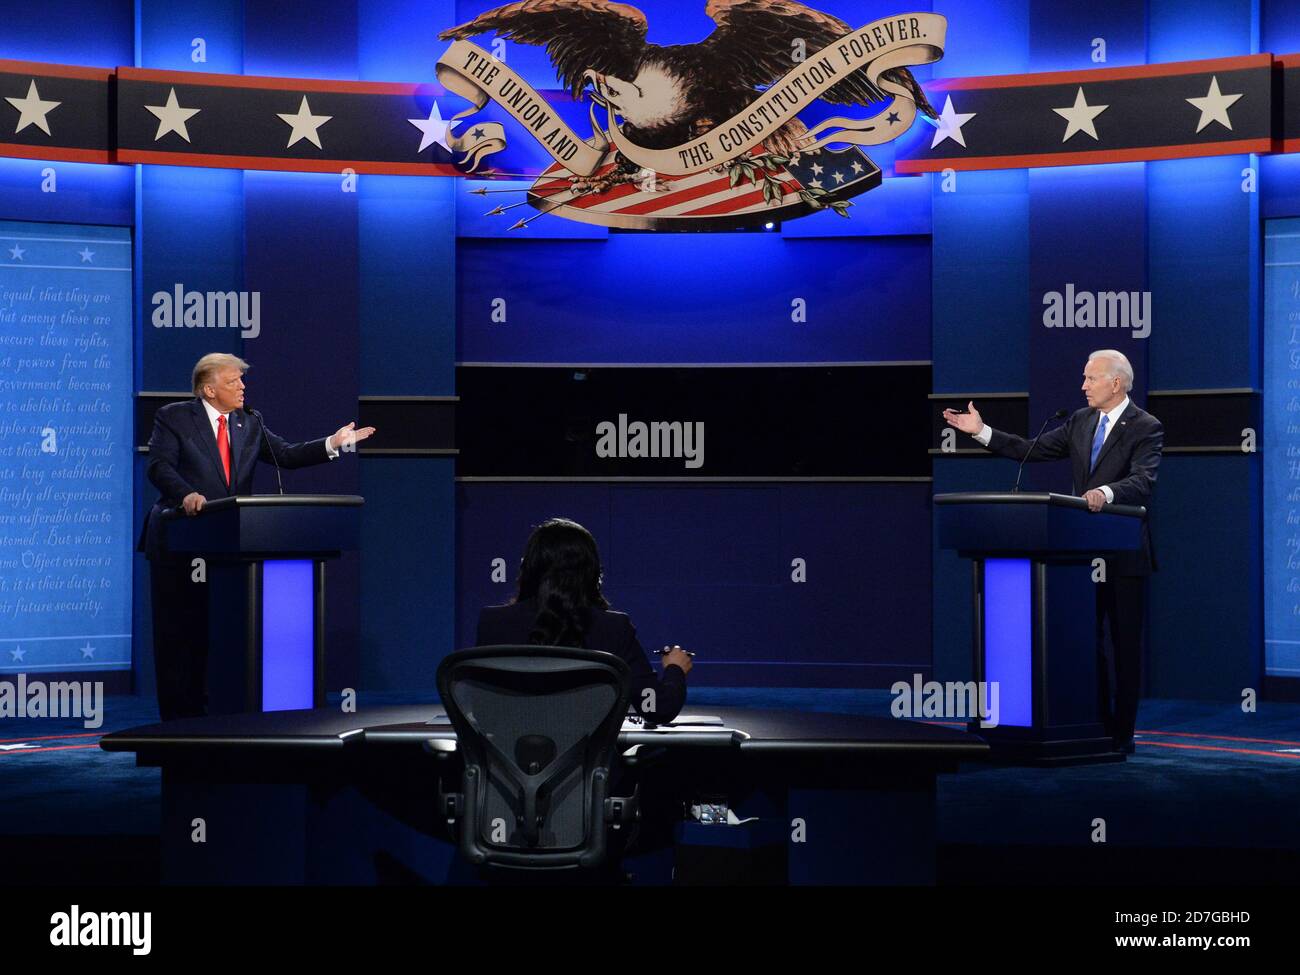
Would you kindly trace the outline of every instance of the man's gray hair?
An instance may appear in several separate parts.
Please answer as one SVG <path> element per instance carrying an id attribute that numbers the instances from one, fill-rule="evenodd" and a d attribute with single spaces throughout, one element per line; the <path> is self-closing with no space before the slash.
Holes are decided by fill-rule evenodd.
<path id="1" fill-rule="evenodd" d="M 239 369 L 242 374 L 249 370 L 250 364 L 241 358 L 232 354 L 222 353 L 209 353 L 200 358 L 194 367 L 192 374 L 192 389 L 195 396 L 202 397 L 202 387 L 213 380 L 217 372 L 223 369 L 232 367 Z"/>
<path id="2" fill-rule="evenodd" d="M 1118 376 L 1122 379 L 1125 392 L 1131 391 L 1134 379 L 1134 374 L 1131 364 L 1125 355 L 1121 351 L 1110 349 L 1093 351 L 1089 356 L 1088 363 L 1100 359 L 1109 360 L 1111 364 L 1108 375 L 1112 377 Z"/>

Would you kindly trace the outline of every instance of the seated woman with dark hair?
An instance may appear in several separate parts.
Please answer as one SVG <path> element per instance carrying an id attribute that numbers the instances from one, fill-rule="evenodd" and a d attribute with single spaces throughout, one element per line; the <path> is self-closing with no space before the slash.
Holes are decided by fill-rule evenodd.
<path id="1" fill-rule="evenodd" d="M 582 526 L 564 518 L 553 518 L 536 527 L 528 541 L 521 563 L 517 594 L 509 604 L 484 608 L 478 621 L 477 646 L 525 644 L 577 647 L 608 652 L 620 657 L 630 668 L 631 706 L 650 722 L 668 723 L 679 713 L 686 699 L 686 675 L 692 667 L 691 657 L 679 647 L 665 648 L 662 677 L 657 677 L 627 615 L 611 610 L 600 589 L 602 570 L 594 537 Z"/>

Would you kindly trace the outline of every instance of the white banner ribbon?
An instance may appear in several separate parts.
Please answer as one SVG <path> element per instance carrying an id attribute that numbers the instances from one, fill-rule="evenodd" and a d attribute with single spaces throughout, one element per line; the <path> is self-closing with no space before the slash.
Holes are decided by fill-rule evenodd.
<path id="1" fill-rule="evenodd" d="M 806 59 L 756 97 L 747 108 L 697 138 L 668 149 L 652 149 L 634 143 L 616 122 L 614 108 L 606 102 L 607 128 L 597 125 L 593 106 L 594 137 L 583 141 L 557 116 L 537 92 L 507 66 L 470 41 L 456 41 L 437 62 L 437 77 L 443 86 L 470 101 L 475 106 L 455 116 L 455 121 L 482 109 L 491 98 L 527 128 L 554 159 L 575 175 L 588 176 L 596 171 L 611 141 L 625 157 L 643 168 L 665 175 L 686 175 L 718 166 L 759 146 L 806 107 L 855 72 L 864 69 L 871 84 L 895 98 L 887 108 L 866 120 L 834 116 L 809 129 L 809 142 L 801 151 L 814 151 L 830 143 L 873 145 L 888 142 L 909 129 L 918 109 L 908 88 L 880 76 L 891 69 L 935 62 L 942 57 L 947 25 L 945 17 L 930 13 L 911 13 L 878 20 L 839 38 Z M 485 156 L 505 147 L 504 135 L 498 123 L 477 127 L 484 134 L 477 138 L 457 137 L 455 147 L 469 155 L 475 169 Z M 893 125 L 881 127 L 877 124 L 889 112 L 900 116 Z"/>

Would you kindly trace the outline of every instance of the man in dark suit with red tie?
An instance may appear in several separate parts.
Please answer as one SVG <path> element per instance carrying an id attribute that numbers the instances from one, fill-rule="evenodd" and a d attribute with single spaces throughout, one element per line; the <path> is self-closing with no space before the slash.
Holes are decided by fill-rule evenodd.
<path id="1" fill-rule="evenodd" d="M 991 451 L 1016 460 L 1043 461 L 1071 459 L 1074 493 L 1085 498 L 1091 511 L 1098 512 L 1105 503 L 1150 506 L 1163 446 L 1163 427 L 1159 420 L 1130 402 L 1134 373 L 1126 356 L 1115 350 L 1099 350 L 1088 357 L 1082 388 L 1089 406 L 1073 413 L 1061 427 L 1043 433 L 1030 452 L 1031 441 L 986 426 L 971 402 L 966 413 L 944 410 L 945 421 L 973 437 Z M 1141 683 L 1141 652 L 1147 577 L 1157 568 L 1148 525 L 1144 519 L 1140 547 L 1136 552 L 1115 554 L 1106 559 L 1106 577 L 1097 585 L 1096 618 L 1099 711 L 1117 750 L 1131 754 Z M 1111 695 L 1105 640 L 1107 625 L 1113 650 L 1114 691 Z"/>
<path id="2" fill-rule="evenodd" d="M 207 586 L 195 580 L 190 562 L 168 552 L 166 544 L 166 518 L 173 510 L 194 517 L 209 500 L 252 493 L 254 471 L 259 460 L 293 469 L 336 459 L 343 447 L 369 438 L 375 428 L 356 429 L 352 422 L 323 439 L 291 445 L 264 427 L 259 416 L 244 410 L 244 374 L 250 365 L 235 355 L 214 353 L 202 356 L 192 372 L 193 400 L 166 405 L 157 412 L 149 445 L 148 479 L 162 494 L 147 515 L 138 546 L 150 560 L 155 671 L 161 720 L 205 714 L 208 619 Z"/>

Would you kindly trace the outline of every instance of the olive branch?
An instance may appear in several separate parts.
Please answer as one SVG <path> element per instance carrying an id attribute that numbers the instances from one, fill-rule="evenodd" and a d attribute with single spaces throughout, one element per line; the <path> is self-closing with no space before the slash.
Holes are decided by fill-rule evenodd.
<path id="1" fill-rule="evenodd" d="M 761 186 L 766 204 L 771 205 L 779 202 L 784 193 L 781 181 L 775 176 L 776 172 L 790 164 L 790 157 L 769 153 L 751 156 L 742 156 L 728 161 L 724 166 L 729 174 L 729 186 L 734 189 L 743 180 Z M 802 202 L 817 210 L 830 208 L 841 217 L 848 217 L 847 208 L 853 205 L 850 201 L 830 199 L 831 193 L 823 188 L 805 187 L 798 194 Z"/>

